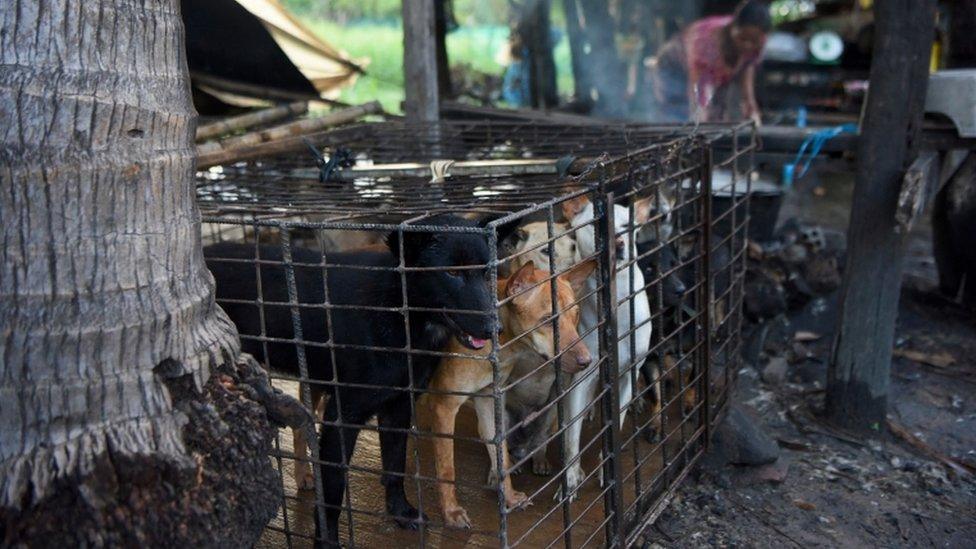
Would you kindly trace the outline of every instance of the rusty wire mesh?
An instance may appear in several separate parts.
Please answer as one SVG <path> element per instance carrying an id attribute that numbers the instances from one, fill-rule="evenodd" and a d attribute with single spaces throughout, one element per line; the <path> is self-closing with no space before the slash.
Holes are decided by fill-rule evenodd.
<path id="1" fill-rule="evenodd" d="M 239 327 L 243 348 L 267 365 L 277 386 L 300 396 L 310 408 L 324 404 L 317 427 L 294 439 L 281 431 L 272 456 L 283 485 L 282 508 L 261 542 L 266 546 L 308 546 L 316 532 L 351 546 L 454 543 L 534 547 L 632 544 L 644 524 L 657 516 L 707 444 L 708 432 L 721 413 L 738 369 L 749 181 L 755 139 L 747 127 L 572 126 L 485 121 L 424 124 L 396 122 L 355 126 L 313 136 L 309 143 L 325 155 L 318 163 L 311 153 L 212 168 L 197 175 L 206 257 L 217 281 L 217 300 Z M 474 307 L 444 289 L 460 279 L 463 289 L 485 283 L 491 298 L 487 307 Z M 406 520 L 401 506 L 384 504 L 381 486 L 403 491 L 425 520 Z M 458 326 L 501 325 L 481 350 L 471 346 L 479 337 Z M 442 181 L 432 181 L 430 161 L 453 159 Z M 429 337 L 432 326 L 448 337 Z M 479 220 L 465 223 L 444 214 Z"/>

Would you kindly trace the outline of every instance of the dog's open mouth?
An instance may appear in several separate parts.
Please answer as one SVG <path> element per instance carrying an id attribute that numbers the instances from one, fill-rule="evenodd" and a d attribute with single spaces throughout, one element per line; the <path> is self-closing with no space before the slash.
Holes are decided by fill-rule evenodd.
<path id="1" fill-rule="evenodd" d="M 466 332 L 461 328 L 457 324 L 447 313 L 443 313 L 443 316 L 447 325 L 451 330 L 458 341 L 466 347 L 472 350 L 482 350 L 487 344 L 489 340 L 474 337 Z"/>

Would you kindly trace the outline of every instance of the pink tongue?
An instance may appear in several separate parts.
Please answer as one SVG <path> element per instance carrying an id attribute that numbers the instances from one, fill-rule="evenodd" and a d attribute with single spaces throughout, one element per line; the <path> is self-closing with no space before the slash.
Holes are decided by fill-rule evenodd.
<path id="1" fill-rule="evenodd" d="M 468 340 L 472 347 L 476 349 L 481 349 L 486 345 L 487 341 L 483 339 L 476 338 L 469 335 Z"/>

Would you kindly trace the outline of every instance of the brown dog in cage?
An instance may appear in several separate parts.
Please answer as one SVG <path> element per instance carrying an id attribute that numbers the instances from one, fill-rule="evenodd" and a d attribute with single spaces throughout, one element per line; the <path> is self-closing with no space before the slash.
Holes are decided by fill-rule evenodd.
<path id="1" fill-rule="evenodd" d="M 576 303 L 576 293 L 598 265 L 594 260 L 589 260 L 556 277 L 558 348 L 551 317 L 553 313 L 551 275 L 549 271 L 537 269 L 532 262 L 525 264 L 511 278 L 498 280 L 499 316 L 502 327 L 498 342 L 502 345 L 498 353 L 498 382 L 505 382 L 516 362 L 528 362 L 540 368 L 558 356 L 558 366 L 570 375 L 586 368 L 592 359 L 577 330 L 580 313 Z M 488 359 L 491 349 L 490 345 L 474 353 L 478 358 L 454 356 L 443 359 L 432 380 L 426 397 L 431 413 L 432 430 L 441 436 L 434 438 L 435 464 L 444 521 L 451 526 L 470 529 L 472 523 L 465 510 L 457 501 L 455 485 L 454 444 L 455 419 L 460 407 L 475 393 L 482 395 L 471 400 L 477 413 L 479 434 L 486 443 L 491 465 L 488 483 L 495 486 L 501 478 L 507 505 L 511 508 L 523 505 L 526 495 L 513 489 L 510 475 L 500 475 L 495 444 L 491 443 L 496 433 L 493 392 L 494 371 Z M 510 467 L 505 439 L 501 443 L 502 471 L 507 471 Z M 470 352 L 455 342 L 450 342 L 447 351 L 471 356 Z"/>
<path id="2" fill-rule="evenodd" d="M 371 417 L 377 417 L 383 469 L 381 482 L 386 489 L 386 510 L 402 528 L 415 528 L 426 518 L 406 500 L 404 485 L 407 435 L 412 419 L 410 400 L 426 386 L 439 360 L 436 354 L 453 338 L 471 350 L 483 349 L 496 329 L 489 314 L 493 300 L 484 276 L 491 257 L 485 236 L 467 231 L 478 225 L 449 214 L 423 220 L 424 225 L 444 228 L 444 232 L 404 231 L 401 239 L 395 231 L 388 238 L 389 251 L 363 251 L 329 254 L 327 266 L 320 252 L 294 247 L 288 261 L 281 246 L 221 242 L 203 250 L 216 282 L 216 299 L 241 333 L 242 348 L 275 370 L 299 377 L 304 354 L 310 386 L 330 394 L 319 442 L 325 504 L 325 539 L 316 514 L 316 544 L 338 545 L 338 524 L 346 483 L 346 474 L 360 431 Z M 405 299 L 411 310 L 405 315 L 400 312 Z M 398 272 L 400 264 L 411 270 Z"/>

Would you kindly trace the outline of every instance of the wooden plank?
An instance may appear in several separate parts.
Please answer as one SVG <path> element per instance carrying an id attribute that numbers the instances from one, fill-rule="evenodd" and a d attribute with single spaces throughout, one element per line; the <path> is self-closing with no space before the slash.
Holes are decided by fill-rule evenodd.
<path id="1" fill-rule="evenodd" d="M 555 124 L 592 125 L 610 124 L 611 120 L 552 110 L 520 108 L 499 108 L 470 105 L 452 101 L 446 101 L 441 103 L 441 115 L 447 119 L 488 119 L 506 121 L 533 122 Z"/>
<path id="2" fill-rule="evenodd" d="M 204 141 L 237 131 L 250 128 L 255 126 L 279 121 L 294 116 L 298 116 L 306 113 L 308 108 L 308 101 L 299 101 L 288 104 L 260 110 L 198 126 L 196 132 L 196 141 Z"/>
<path id="3" fill-rule="evenodd" d="M 197 148 L 197 167 L 202 168 L 225 163 L 256 158 L 300 149 L 304 147 L 301 136 L 321 131 L 335 126 L 353 121 L 365 115 L 382 113 L 382 106 L 375 101 L 364 105 L 339 110 L 320 117 L 310 118 L 220 141 L 201 144 Z"/>
<path id="4" fill-rule="evenodd" d="M 909 233 L 915 222 L 922 214 L 928 204 L 938 191 L 939 173 L 939 154 L 934 151 L 924 151 L 914 161 L 905 174 L 898 200 L 898 205 L 895 215 L 898 225 L 898 231 L 904 234 Z"/>
<path id="5" fill-rule="evenodd" d="M 876 33 L 869 94 L 858 152 L 858 166 L 848 233 L 848 258 L 840 291 L 839 322 L 828 372 L 825 407 L 829 420 L 840 426 L 860 432 L 880 432 L 885 425 L 895 324 L 900 294 L 905 235 L 898 231 L 896 216 L 901 181 L 907 167 L 915 158 L 920 141 L 925 97 L 928 83 L 928 63 L 935 18 L 935 0 L 889 0 L 875 4 Z"/>
<path id="6" fill-rule="evenodd" d="M 424 121 L 435 121 L 439 119 L 439 100 L 438 87 L 434 0 L 405 0 L 402 4 L 402 16 L 404 27 L 404 41 L 405 113 L 409 119 Z"/>
<path id="7" fill-rule="evenodd" d="M 521 160 L 493 160 L 455 161 L 447 170 L 447 176 L 524 175 L 555 175 L 559 173 L 557 159 L 523 159 Z M 390 164 L 376 164 L 359 167 L 341 168 L 334 171 L 332 176 L 341 180 L 354 180 L 365 177 L 370 178 L 391 177 L 395 178 L 412 177 L 432 177 L 432 171 L 429 163 L 394 163 Z M 581 158 L 572 161 L 566 169 L 567 175 L 580 175 L 596 158 Z M 295 177 L 317 177 L 318 170 L 305 172 L 294 172 Z"/>
<path id="8" fill-rule="evenodd" d="M 943 156 L 934 151 L 925 151 L 915 160 L 906 173 L 899 199 L 898 210 L 895 215 L 899 223 L 899 229 L 905 234 L 911 231 L 916 221 L 921 217 L 942 187 L 958 170 L 971 152 L 965 149 L 948 150 Z"/>
<path id="9" fill-rule="evenodd" d="M 348 106 L 347 104 L 315 95 L 284 90 L 243 83 L 223 78 L 216 77 L 195 71 L 191 71 L 191 81 L 195 84 L 211 87 L 221 91 L 227 91 L 241 95 L 275 101 L 297 101 L 301 100 L 312 101 L 320 101 L 327 104 L 338 106 Z"/>

